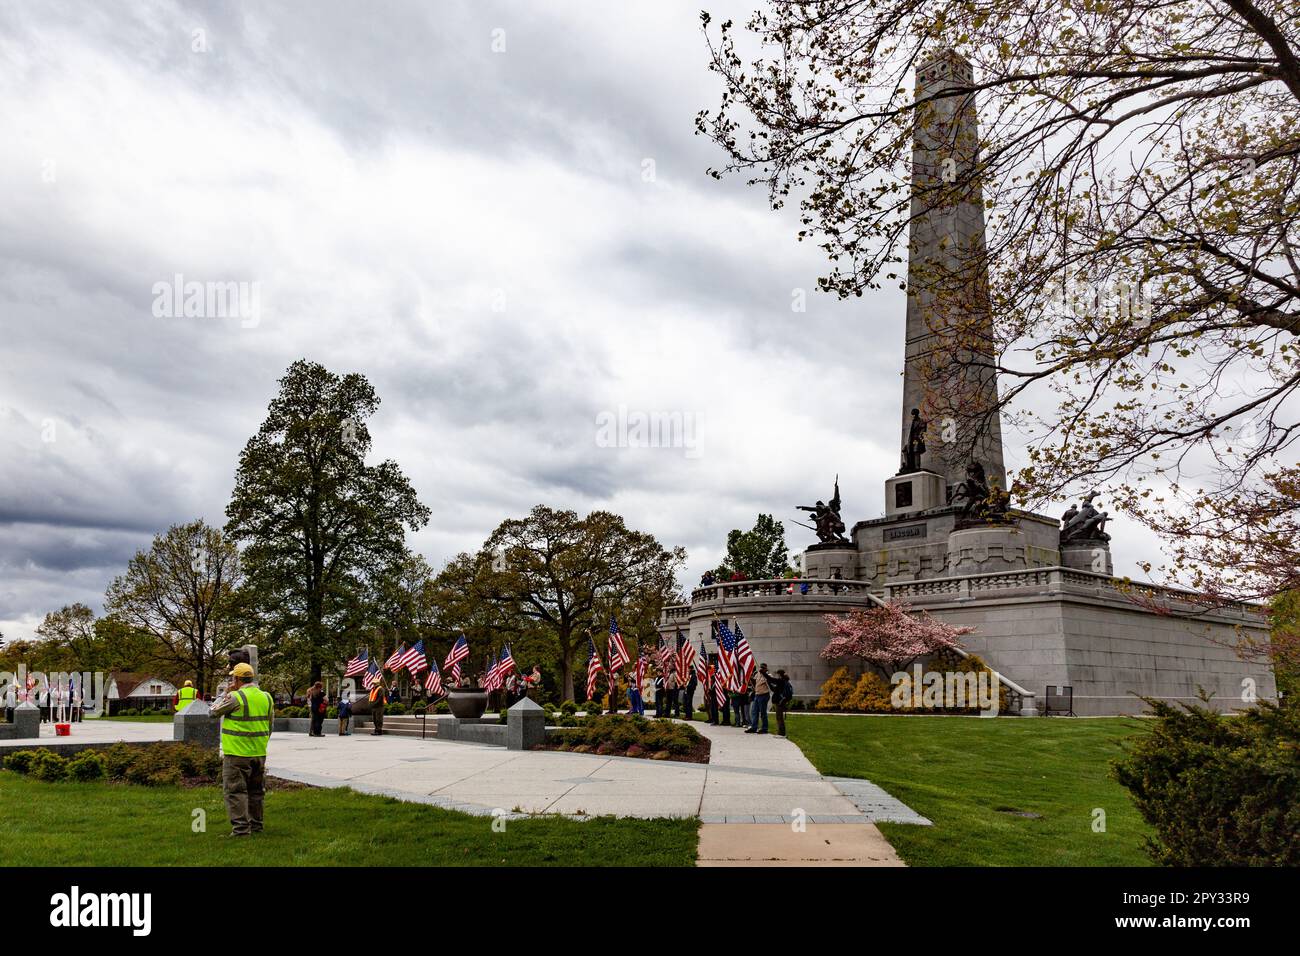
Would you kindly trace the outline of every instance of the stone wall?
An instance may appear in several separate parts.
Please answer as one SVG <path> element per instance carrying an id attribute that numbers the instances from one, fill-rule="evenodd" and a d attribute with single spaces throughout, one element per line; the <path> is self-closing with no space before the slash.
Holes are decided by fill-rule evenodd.
<path id="1" fill-rule="evenodd" d="M 711 625 L 716 616 L 741 626 L 758 663 L 766 662 L 771 670 L 784 669 L 792 681 L 797 699 L 816 700 L 822 684 L 836 668 L 818 656 L 829 639 L 824 614 L 839 613 L 874 603 L 864 586 L 854 582 L 805 580 L 792 582 L 750 582 L 697 589 L 692 604 L 665 608 L 658 628 L 666 640 L 672 640 L 678 628 L 690 638 L 697 652 L 703 640 L 709 653 L 715 653 Z M 800 585 L 807 584 L 810 592 L 803 594 Z"/>
<path id="2" fill-rule="evenodd" d="M 1268 636 L 1264 618 L 1247 607 L 1206 612 L 1166 591 L 1159 601 L 1161 611 L 1142 606 L 1106 577 L 1061 569 L 1018 575 L 992 575 L 890 587 L 890 593 L 950 623 L 978 628 L 962 639 L 965 648 L 1042 698 L 1046 685 L 1073 686 L 1075 713 L 1081 716 L 1142 713 L 1146 708 L 1140 696 L 1192 702 L 1202 687 L 1211 693 L 1216 708 L 1229 711 L 1249 705 L 1242 693 L 1250 686 L 1258 697 L 1276 698 L 1276 686 L 1269 666 L 1240 660 L 1234 649 L 1245 633 L 1262 640 Z"/>
<path id="3" fill-rule="evenodd" d="M 1081 716 L 1143 713 L 1145 706 L 1138 695 L 1191 702 L 1201 686 L 1211 692 L 1215 706 L 1226 711 L 1244 707 L 1242 681 L 1250 681 L 1259 698 L 1276 698 L 1276 688 L 1270 668 L 1240 660 L 1233 649 L 1241 634 L 1266 638 L 1265 620 L 1256 610 L 1240 608 L 1204 613 L 1172 592 L 1159 592 L 1161 610 L 1145 609 L 1107 577 L 1060 567 L 894 583 L 881 596 L 901 598 L 949 623 L 974 626 L 978 630 L 962 639 L 965 648 L 1042 700 L 1047 685 L 1074 687 L 1075 713 Z M 811 582 L 808 595 L 785 593 L 785 584 L 749 582 L 748 587 L 735 585 L 695 591 L 693 604 L 666 609 L 659 628 L 667 639 L 680 627 L 698 648 L 701 638 L 712 653 L 710 623 L 718 616 L 741 625 L 758 661 L 790 674 L 797 697 L 811 701 L 840 662 L 824 662 L 818 654 L 829 638 L 823 615 L 866 606 L 873 600 L 867 593 L 846 588 L 831 594 L 831 582 Z"/>
<path id="4" fill-rule="evenodd" d="M 1001 571 L 1057 566 L 1060 562 L 1058 521 L 1028 512 L 1014 511 L 1015 523 L 1013 527 L 980 529 L 955 533 L 957 512 L 945 508 L 933 512 L 889 517 L 859 522 L 851 530 L 859 554 L 857 578 L 875 589 L 897 580 L 917 580 L 948 576 L 962 570 Z M 811 550 L 805 560 L 812 560 Z"/>

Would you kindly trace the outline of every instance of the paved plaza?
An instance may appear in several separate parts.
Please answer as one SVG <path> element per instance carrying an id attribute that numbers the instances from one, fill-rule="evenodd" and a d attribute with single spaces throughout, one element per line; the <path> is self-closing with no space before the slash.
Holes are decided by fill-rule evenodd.
<path id="1" fill-rule="evenodd" d="M 322 739 L 291 731 L 274 734 L 268 761 L 269 774 L 315 786 L 340 787 L 481 815 L 560 814 L 580 818 L 607 815 L 626 817 L 698 817 L 702 820 L 700 859 L 704 865 L 752 865 L 763 860 L 813 864 L 902 865 L 873 823 L 883 821 L 930 825 L 929 821 L 867 780 L 822 777 L 793 742 L 779 736 L 746 734 L 738 728 L 691 724 L 711 740 L 711 763 L 703 764 L 556 752 L 510 751 L 495 746 L 393 736 L 375 737 L 365 730 L 343 738 L 329 732 Z M 171 740 L 172 724 L 90 721 L 74 726 L 71 742 Z"/>

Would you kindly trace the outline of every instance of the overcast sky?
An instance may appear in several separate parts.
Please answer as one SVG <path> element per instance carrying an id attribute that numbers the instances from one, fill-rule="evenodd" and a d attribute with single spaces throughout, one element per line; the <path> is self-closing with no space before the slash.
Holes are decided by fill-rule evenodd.
<path id="1" fill-rule="evenodd" d="M 795 241 L 795 216 L 770 212 L 761 191 L 704 175 L 720 155 L 693 131 L 693 115 L 719 98 L 698 25 L 699 2 L 467 3 L 104 4 L 8 3 L 0 7 L 0 182 L 0 628 L 9 639 L 29 636 L 46 612 L 77 600 L 100 609 L 105 586 L 159 530 L 198 517 L 221 526 L 239 449 L 260 424 L 281 372 L 300 356 L 370 378 L 383 402 L 371 425 L 374 459 L 395 458 L 432 512 L 431 524 L 409 542 L 436 566 L 537 503 L 580 510 L 607 508 L 690 555 L 683 585 L 717 562 L 729 528 L 750 526 L 760 510 L 785 520 L 792 550 L 812 542 L 793 506 L 827 496 L 838 471 L 848 524 L 883 513 L 883 481 L 897 469 L 904 300 L 895 291 L 844 303 L 812 291 L 824 265 L 816 248 Z M 230 318 L 159 313 L 156 283 L 246 283 L 245 312 Z M 681 415 L 688 447 L 604 447 L 599 422 L 620 412 Z M 1151 539 L 1117 524 L 1116 572 L 1157 554 Z M 709 3 L 715 15 L 745 14 L 750 4 Z M 1021 464 L 1014 434 L 1008 436 L 1008 468 Z M 807 312 L 791 311 L 798 289 L 807 290 Z"/>

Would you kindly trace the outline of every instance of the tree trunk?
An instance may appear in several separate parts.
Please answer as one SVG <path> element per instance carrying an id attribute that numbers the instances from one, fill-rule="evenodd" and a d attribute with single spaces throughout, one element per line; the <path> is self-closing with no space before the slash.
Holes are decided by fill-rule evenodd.
<path id="1" fill-rule="evenodd" d="M 562 701 L 575 700 L 573 662 L 574 648 L 571 641 L 570 633 L 562 633 L 560 642 L 561 656 L 561 679 Z"/>

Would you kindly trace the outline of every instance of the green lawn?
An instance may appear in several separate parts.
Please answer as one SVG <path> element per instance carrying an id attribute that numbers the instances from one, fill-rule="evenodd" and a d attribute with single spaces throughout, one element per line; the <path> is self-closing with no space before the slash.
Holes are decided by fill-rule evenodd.
<path id="1" fill-rule="evenodd" d="M 696 857 L 698 820 L 623 820 L 600 818 L 587 822 L 547 818 L 506 821 L 504 832 L 493 832 L 491 819 L 337 789 L 297 789 L 268 793 L 265 810 L 266 832 L 246 839 L 226 839 L 229 829 L 219 788 L 152 788 L 126 784 L 45 783 L 0 769 L 0 846 L 21 847 L 22 858 L 44 865 L 122 866 L 127 865 L 345 865 L 692 866 Z M 195 809 L 206 811 L 206 833 L 191 832 Z"/>
<path id="2" fill-rule="evenodd" d="M 956 717 L 868 717 L 791 715 L 787 717 L 789 736 L 825 775 L 868 778 L 934 822 L 933 827 L 881 823 L 882 831 L 909 865 L 1034 865 L 1081 866 L 1152 865 L 1142 846 L 1150 831 L 1135 810 L 1126 791 L 1108 777 L 1109 761 L 1121 755 L 1120 740 L 1144 731 L 1144 722 L 1133 718 L 1043 719 Z M 1105 812 L 1105 833 L 1093 832 L 1094 809 Z M 1039 813 L 1038 819 L 1015 816 L 1005 810 Z"/>

